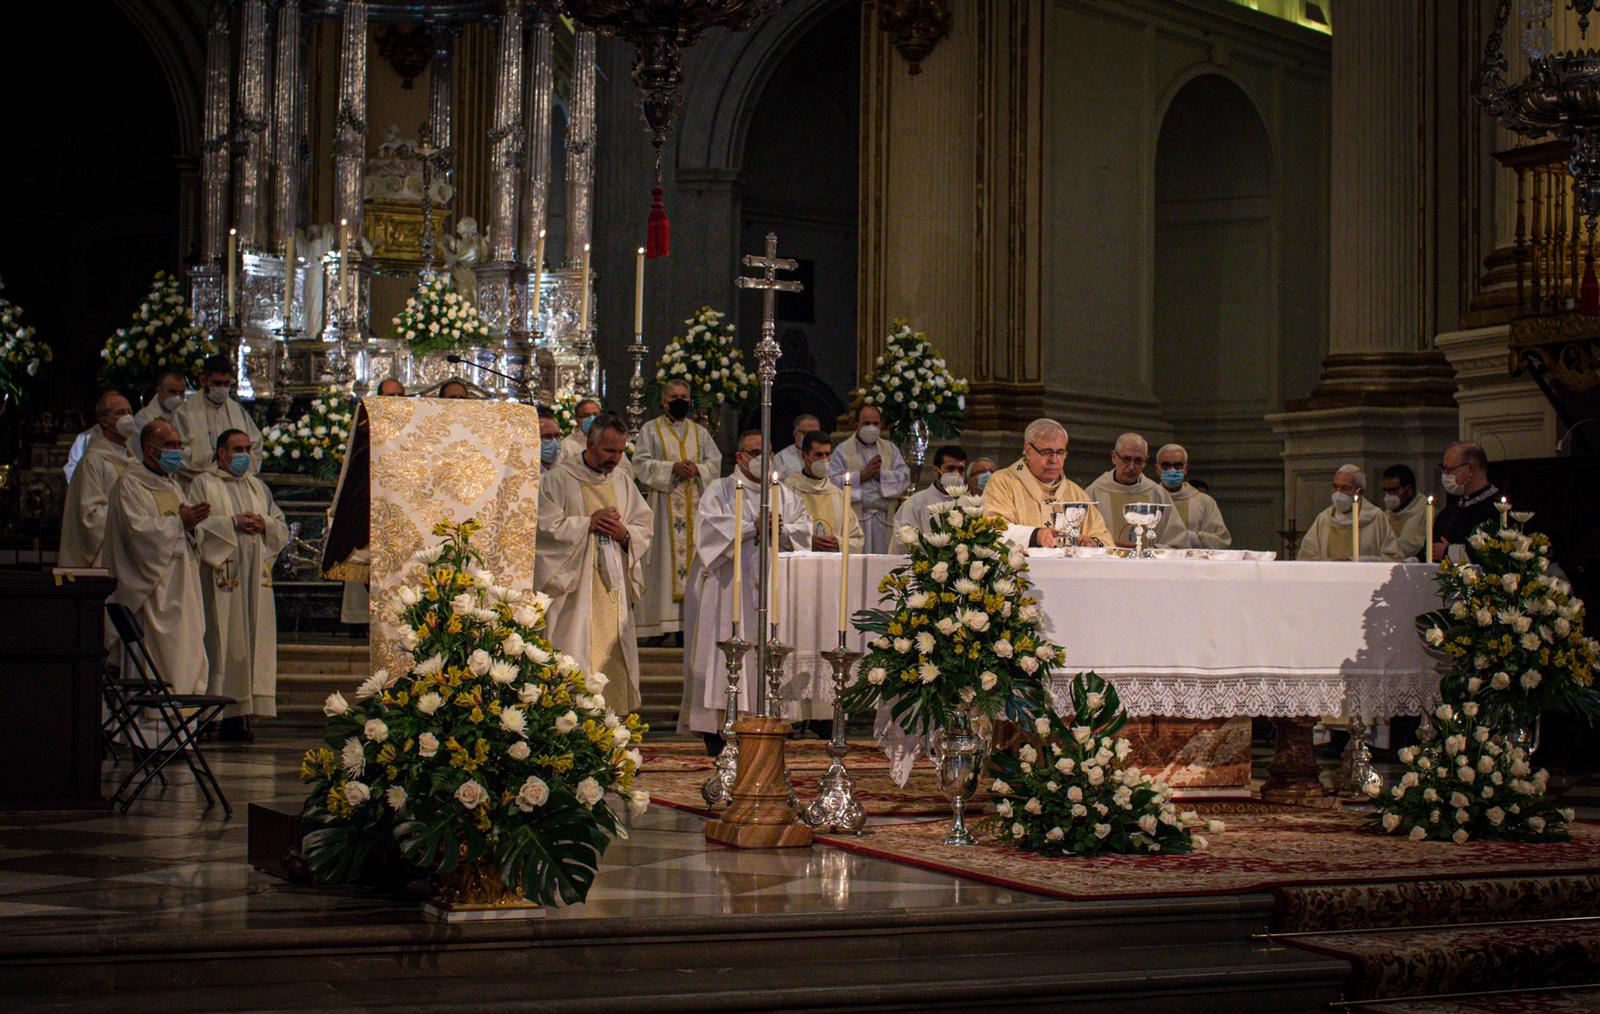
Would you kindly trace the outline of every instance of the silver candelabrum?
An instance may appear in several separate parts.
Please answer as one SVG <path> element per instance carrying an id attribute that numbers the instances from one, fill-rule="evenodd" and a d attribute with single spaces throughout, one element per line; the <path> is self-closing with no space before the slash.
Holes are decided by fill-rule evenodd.
<path id="1" fill-rule="evenodd" d="M 792 648 L 779 640 L 777 626 L 773 623 L 766 644 L 764 709 L 763 714 L 770 719 L 783 719 L 782 682 L 786 659 Z M 783 775 L 791 810 L 799 811 L 799 801 L 791 780 L 789 771 L 785 765 Z"/>
<path id="2" fill-rule="evenodd" d="M 733 726 L 738 714 L 738 693 L 745 656 L 751 647 L 751 643 L 739 638 L 736 623 L 729 638 L 717 643 L 725 656 L 726 678 L 725 716 L 721 731 L 724 745 L 715 762 L 714 770 L 702 786 L 702 796 L 709 807 L 716 808 L 728 806 L 732 799 L 732 791 L 737 775 L 739 755 L 737 736 Z"/>
<path id="3" fill-rule="evenodd" d="M 861 653 L 849 650 L 841 633 L 838 647 L 822 653 L 832 670 L 833 704 L 833 730 L 828 752 L 832 760 L 818 784 L 818 795 L 801 813 L 803 821 L 816 830 L 861 834 L 865 823 L 865 810 L 853 794 L 853 782 L 844 762 L 848 749 L 846 738 L 847 717 L 842 702 L 851 667 L 862 657 Z"/>
<path id="4" fill-rule="evenodd" d="M 645 387 L 645 380 L 643 374 L 643 365 L 648 349 L 644 342 L 642 333 L 635 333 L 633 341 L 627 349 L 632 358 L 633 369 L 629 384 L 629 398 L 627 410 L 630 434 L 636 438 L 641 428 L 645 409 L 643 398 Z"/>

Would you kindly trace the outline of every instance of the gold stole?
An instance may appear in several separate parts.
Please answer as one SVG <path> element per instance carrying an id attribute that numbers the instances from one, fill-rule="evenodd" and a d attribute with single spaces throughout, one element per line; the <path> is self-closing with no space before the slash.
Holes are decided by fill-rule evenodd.
<path id="1" fill-rule="evenodd" d="M 669 516 L 670 546 L 671 550 L 672 598 L 674 602 L 683 602 L 689 564 L 695 539 L 695 517 L 698 499 L 694 494 L 700 490 L 700 480 L 696 478 L 673 482 L 672 488 L 666 495 Z M 661 416 L 655 420 L 658 439 L 665 458 L 668 450 L 668 437 L 676 445 L 677 457 L 673 460 L 690 460 L 698 466 L 700 442 L 698 425 L 686 421 L 685 436 L 681 437 Z M 686 446 L 692 442 L 692 451 L 686 451 Z"/>
<path id="2" fill-rule="evenodd" d="M 1174 494 L 1173 498 L 1175 509 L 1187 528 L 1193 529 L 1190 523 L 1190 506 L 1196 498 L 1191 496 L 1181 498 Z"/>
<path id="3" fill-rule="evenodd" d="M 801 473 L 794 473 L 784 479 L 783 484 L 796 493 L 801 499 L 814 524 L 820 523 L 820 534 L 838 538 L 842 541 L 848 539 L 847 522 L 841 523 L 838 510 L 838 502 L 841 495 L 840 490 L 827 480 L 823 480 L 820 489 L 814 485 L 815 481 Z"/>
<path id="4" fill-rule="evenodd" d="M 627 665 L 620 638 L 620 613 L 629 571 L 625 560 L 623 568 L 624 588 L 607 589 L 600 573 L 602 565 L 596 546 L 595 565 L 589 579 L 591 588 L 589 618 L 590 670 L 603 672 L 619 681 L 627 672 Z M 579 481 L 586 514 L 590 516 L 595 512 L 605 508 L 619 509 L 613 474 L 600 482 Z"/>

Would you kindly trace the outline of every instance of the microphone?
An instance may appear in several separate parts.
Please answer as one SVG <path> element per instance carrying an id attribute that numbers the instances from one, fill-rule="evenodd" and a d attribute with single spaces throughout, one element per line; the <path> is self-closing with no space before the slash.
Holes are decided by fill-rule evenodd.
<path id="1" fill-rule="evenodd" d="M 471 365 L 482 371 L 512 382 L 525 394 L 530 392 L 528 381 L 524 378 L 519 378 L 503 372 L 494 368 L 475 363 L 470 363 L 457 354 L 451 353 L 446 356 L 446 362 L 453 364 L 464 364 Z"/>

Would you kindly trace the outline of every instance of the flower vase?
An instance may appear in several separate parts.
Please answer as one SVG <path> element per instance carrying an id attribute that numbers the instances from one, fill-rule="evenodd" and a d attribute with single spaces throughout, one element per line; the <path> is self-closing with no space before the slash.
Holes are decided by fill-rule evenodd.
<path id="1" fill-rule="evenodd" d="M 715 440 L 719 432 L 722 414 L 720 404 L 713 410 L 702 410 L 695 413 L 694 420 L 704 426 Z"/>
<path id="2" fill-rule="evenodd" d="M 448 873 L 435 877 L 433 881 L 434 894 L 424 905 L 425 915 L 446 922 L 542 918 L 545 914 L 544 907 L 523 897 L 506 886 L 492 857 L 481 858 L 460 864 Z"/>
<path id="3" fill-rule="evenodd" d="M 935 732 L 931 738 L 930 747 L 936 770 L 936 779 L 941 792 L 952 805 L 954 823 L 942 842 L 947 845 L 966 846 L 977 843 L 965 824 L 965 807 L 976 792 L 980 776 L 988 755 L 989 743 L 973 726 L 970 715 L 952 715 L 945 727 Z"/>
<path id="4" fill-rule="evenodd" d="M 1519 723 L 1513 726 L 1506 736 L 1510 746 L 1523 749 L 1529 761 L 1540 746 L 1541 730 L 1541 716 L 1535 715 L 1530 724 L 1523 724 Z"/>

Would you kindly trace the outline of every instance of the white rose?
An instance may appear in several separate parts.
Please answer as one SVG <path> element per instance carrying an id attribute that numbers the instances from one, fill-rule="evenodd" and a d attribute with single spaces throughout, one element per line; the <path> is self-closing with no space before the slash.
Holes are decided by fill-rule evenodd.
<path id="1" fill-rule="evenodd" d="M 939 561 L 933 567 L 930 574 L 933 581 L 942 584 L 948 580 L 949 574 L 949 564 L 945 561 Z"/>
<path id="2" fill-rule="evenodd" d="M 1435 710 L 1435 716 L 1442 721 L 1451 721 L 1454 717 L 1454 709 L 1448 704 L 1441 704 Z"/>
<path id="3" fill-rule="evenodd" d="M 369 740 L 380 743 L 384 742 L 388 737 L 388 726 L 380 719 L 375 718 L 369 720 L 364 724 L 363 735 Z"/>
<path id="4" fill-rule="evenodd" d="M 365 784 L 359 781 L 347 781 L 344 794 L 347 802 L 353 807 L 362 805 L 370 799 L 370 788 Z"/>
<path id="5" fill-rule="evenodd" d="M 418 756 L 422 758 L 430 758 L 436 755 L 439 747 L 439 742 L 436 736 L 430 732 L 423 732 L 417 738 Z"/>
<path id="6" fill-rule="evenodd" d="M 518 740 L 507 748 L 507 753 L 513 760 L 522 761 L 527 759 L 531 752 L 528 743 L 523 740 Z"/>
<path id="7" fill-rule="evenodd" d="M 1457 844 L 1464 844 L 1469 840 L 1470 836 L 1464 828 L 1458 828 L 1452 836 L 1452 841 Z"/>
<path id="8" fill-rule="evenodd" d="M 468 669 L 477 676 L 483 676 L 489 673 L 492 666 L 492 659 L 485 650 L 477 649 L 470 654 L 467 663 Z"/>
<path id="9" fill-rule="evenodd" d="M 1066 757 L 1060 757 L 1055 764 L 1055 769 L 1064 774 L 1069 774 L 1075 769 L 1075 762 L 1072 758 Z"/>
<path id="10" fill-rule="evenodd" d="M 904 525 L 898 530 L 897 535 L 900 541 L 906 545 L 912 545 L 916 544 L 920 536 L 919 530 L 911 525 Z"/>
<path id="11" fill-rule="evenodd" d="M 901 637 L 896 637 L 893 642 L 893 647 L 896 652 L 902 654 L 909 654 L 912 648 L 912 642 L 909 638 Z"/>
<path id="12" fill-rule="evenodd" d="M 1006 638 L 1002 638 L 994 644 L 994 651 L 997 656 L 1001 658 L 1011 658 L 1014 653 L 1014 648 L 1010 641 Z"/>
<path id="13" fill-rule="evenodd" d="M 1110 834 L 1111 828 L 1109 824 L 1098 823 L 1093 826 L 1093 832 L 1097 838 L 1104 839 Z"/>
<path id="14" fill-rule="evenodd" d="M 992 671 L 985 670 L 980 676 L 980 686 L 985 691 L 991 691 L 997 686 L 998 678 Z"/>
<path id="15" fill-rule="evenodd" d="M 454 792 L 454 797 L 466 810 L 471 810 L 484 803 L 489 797 L 487 790 L 475 780 L 467 780 Z"/>
<path id="16" fill-rule="evenodd" d="M 549 798 L 549 787 L 544 781 L 536 776 L 529 776 L 520 788 L 515 799 L 516 806 L 523 812 L 530 812 L 535 808 L 545 804 Z"/>
<path id="17" fill-rule="evenodd" d="M 513 631 L 502 643 L 500 651 L 503 656 L 511 658 L 522 656 L 526 649 L 526 643 L 519 633 Z"/>
<path id="18" fill-rule="evenodd" d="M 585 681 L 585 687 L 590 694 L 595 695 L 602 694 L 605 689 L 609 684 L 610 680 L 604 673 L 597 671 L 586 676 Z"/>
<path id="19" fill-rule="evenodd" d="M 880 685 L 885 681 L 887 674 L 885 669 L 881 667 L 872 667 L 867 674 L 867 680 L 870 685 Z"/>
<path id="20" fill-rule="evenodd" d="M 1018 660 L 1018 665 L 1026 673 L 1030 675 L 1034 674 L 1039 668 L 1039 662 L 1031 655 L 1022 658 Z"/>
<path id="21" fill-rule="evenodd" d="M 1537 816 L 1532 816 L 1527 819 L 1527 823 L 1530 829 L 1537 833 L 1542 833 L 1546 826 L 1546 822 L 1544 818 Z"/>
<path id="22" fill-rule="evenodd" d="M 1156 833 L 1158 828 L 1158 821 L 1155 815 L 1151 814 L 1146 814 L 1138 819 L 1138 825 L 1144 833 L 1153 837 Z"/>
<path id="23" fill-rule="evenodd" d="M 629 729 L 624 726 L 619 725 L 612 729 L 612 736 L 615 746 L 620 747 L 625 747 L 630 742 L 632 735 Z"/>
<path id="24" fill-rule="evenodd" d="M 963 617 L 963 622 L 971 629 L 977 632 L 981 632 L 987 629 L 991 620 L 988 614 L 979 610 L 970 610 Z"/>
<path id="25" fill-rule="evenodd" d="M 555 728 L 558 733 L 565 734 L 572 732 L 577 727 L 578 721 L 577 715 L 569 709 L 556 719 L 555 724 Z"/>
<path id="26" fill-rule="evenodd" d="M 404 807 L 408 797 L 406 791 L 402 786 L 395 785 L 388 788 L 385 794 L 386 802 L 393 810 L 398 811 Z"/>
<path id="27" fill-rule="evenodd" d="M 1400 816 L 1395 813 L 1385 813 L 1382 818 L 1382 825 L 1385 831 L 1392 832 L 1398 828 L 1401 822 Z"/>
<path id="28" fill-rule="evenodd" d="M 1098 766 L 1086 767 L 1085 774 L 1090 784 L 1097 786 L 1103 783 L 1105 777 L 1103 768 Z"/>
<path id="29" fill-rule="evenodd" d="M 1068 801 L 1076 803 L 1082 801 L 1083 797 L 1082 789 L 1078 786 L 1069 786 L 1067 793 Z"/>
<path id="30" fill-rule="evenodd" d="M 1417 825 L 1412 828 L 1407 837 L 1412 841 L 1417 842 L 1423 841 L 1427 836 L 1426 829 L 1420 825 Z"/>
<path id="31" fill-rule="evenodd" d="M 604 793 L 598 782 L 593 778 L 585 778 L 577 785 L 576 792 L 578 800 L 584 805 L 591 808 L 600 801 Z"/>
<path id="32" fill-rule="evenodd" d="M 650 797 L 647 791 L 641 789 L 630 792 L 627 797 L 629 816 L 637 817 L 645 813 L 650 804 Z"/>
<path id="33" fill-rule="evenodd" d="M 334 717 L 346 714 L 349 709 L 348 703 L 341 693 L 336 691 L 326 698 L 324 706 L 324 714 L 328 717 Z"/>
<path id="34" fill-rule="evenodd" d="M 992 794 L 1004 796 L 1012 794 L 1012 790 L 1008 783 L 1000 779 L 996 779 L 991 785 L 990 790 Z"/>
<path id="35" fill-rule="evenodd" d="M 1024 805 L 1024 810 L 1030 814 L 1039 815 L 1042 811 L 1042 804 L 1038 798 L 1030 797 Z"/>
<path id="36" fill-rule="evenodd" d="M 417 592 L 409 586 L 402 586 L 398 592 L 398 596 L 402 604 L 408 607 L 416 605 L 419 600 L 419 596 Z"/>

